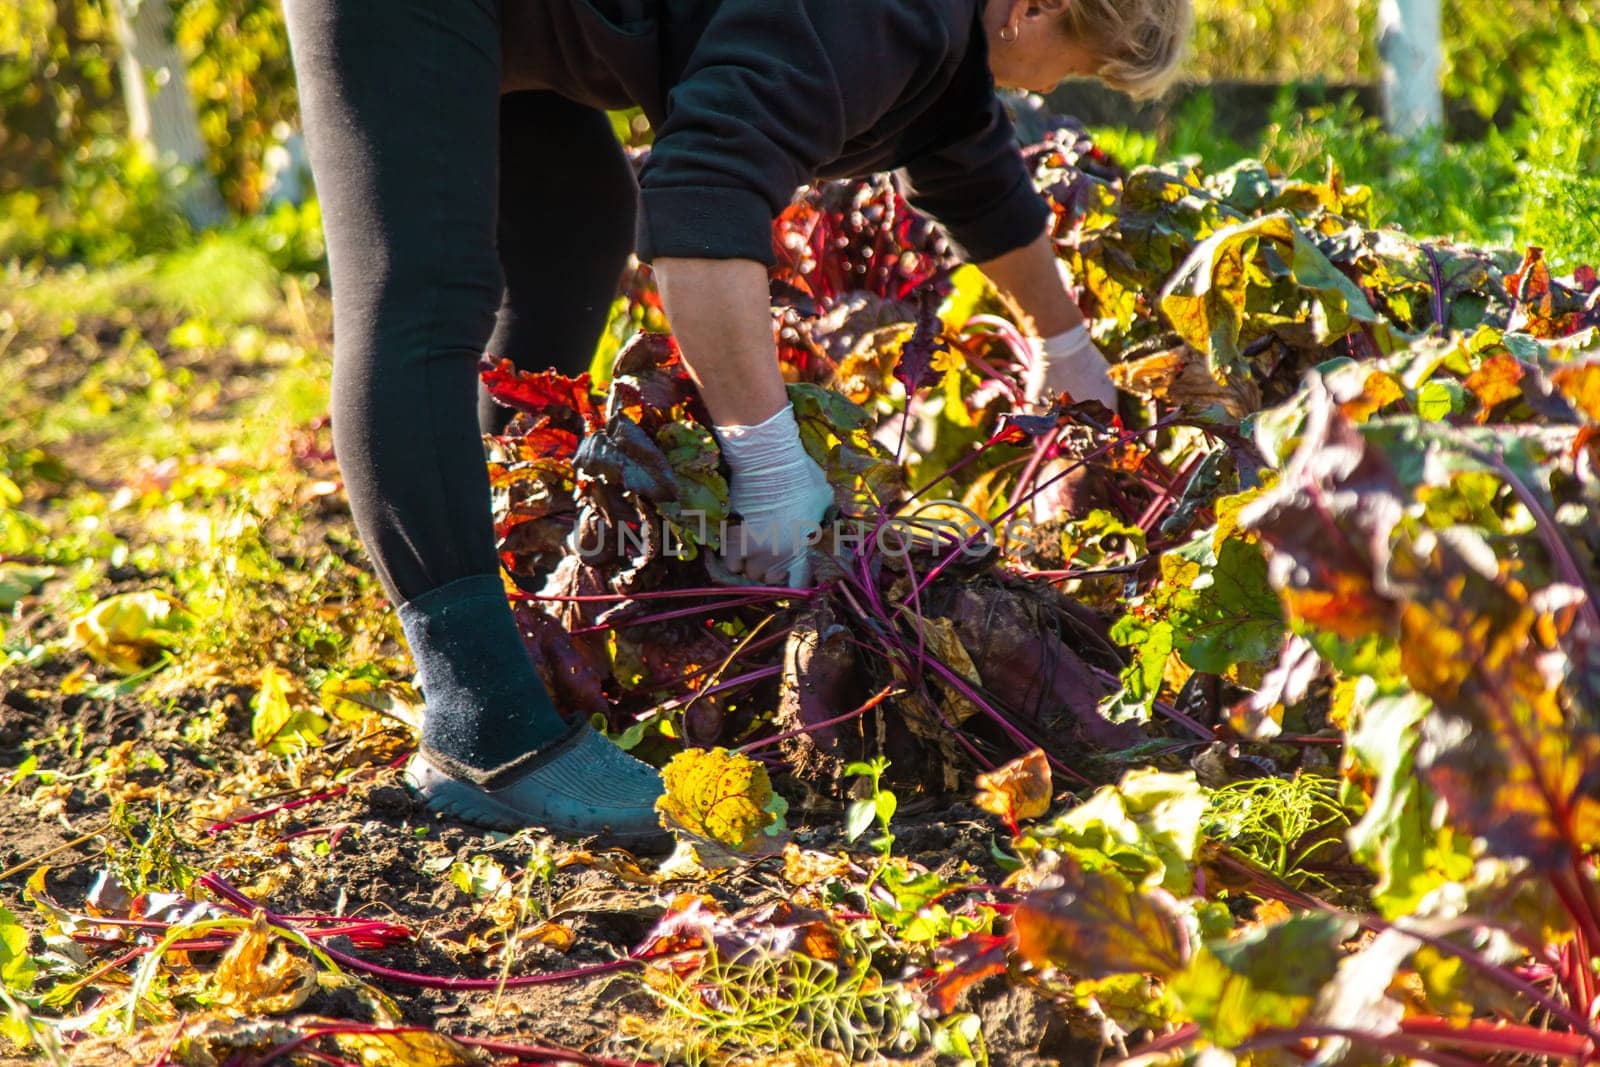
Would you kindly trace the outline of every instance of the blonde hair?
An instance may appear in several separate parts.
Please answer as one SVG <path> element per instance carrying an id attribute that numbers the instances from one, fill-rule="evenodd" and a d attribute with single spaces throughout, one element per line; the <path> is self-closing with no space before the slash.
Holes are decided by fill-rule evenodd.
<path id="1" fill-rule="evenodd" d="M 1193 0 L 1045 0 L 1039 5 L 1047 9 L 1060 6 L 1066 32 L 1092 49 L 1102 60 L 1096 76 L 1110 86 L 1142 100 L 1160 95 L 1177 77 L 1194 21 Z"/>

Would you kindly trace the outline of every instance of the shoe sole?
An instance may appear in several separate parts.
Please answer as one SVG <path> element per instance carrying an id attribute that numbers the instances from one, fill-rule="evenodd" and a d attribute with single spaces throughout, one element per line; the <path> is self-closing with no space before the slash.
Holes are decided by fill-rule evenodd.
<path id="1" fill-rule="evenodd" d="M 612 831 L 589 833 L 554 831 L 530 822 L 515 809 L 494 800 L 476 788 L 448 777 L 420 757 L 414 757 L 414 763 L 427 767 L 431 781 L 419 786 L 409 773 L 401 776 L 408 791 L 430 811 L 471 825 L 502 832 L 512 832 L 533 827 L 562 836 L 603 846 L 621 847 L 636 851 L 669 850 L 675 839 L 665 830 L 641 833 L 620 833 Z"/>

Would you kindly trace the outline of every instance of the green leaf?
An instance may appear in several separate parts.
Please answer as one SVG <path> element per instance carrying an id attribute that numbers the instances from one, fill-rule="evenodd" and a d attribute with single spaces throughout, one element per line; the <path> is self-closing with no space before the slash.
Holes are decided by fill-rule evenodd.
<path id="1" fill-rule="evenodd" d="M 1537 871 L 1561 869 L 1600 835 L 1600 730 L 1582 709 L 1594 705 L 1596 680 L 1587 667 L 1586 643 L 1569 616 L 1533 591 L 1546 538 L 1497 545 L 1464 525 L 1435 531 L 1419 524 L 1419 494 L 1455 470 L 1484 464 L 1497 454 L 1507 471 L 1538 460 L 1531 452 L 1513 460 L 1520 439 L 1484 427 L 1476 437 L 1401 415 L 1357 427 L 1344 417 L 1316 378 L 1307 387 L 1308 424 L 1303 440 L 1277 484 L 1241 512 L 1241 526 L 1257 531 L 1273 556 L 1270 573 L 1291 616 L 1321 652 L 1349 673 L 1371 673 L 1381 689 L 1406 684 L 1435 705 L 1422 723 L 1417 768 L 1465 833 L 1482 836 L 1501 857 L 1525 859 Z M 1520 477 L 1530 494 L 1550 491 L 1546 477 Z M 1386 647 L 1390 655 L 1358 661 L 1348 652 Z"/>
<path id="2" fill-rule="evenodd" d="M 1378 327 L 1381 341 L 1387 330 L 1357 285 L 1336 268 L 1306 235 L 1290 212 L 1278 211 L 1219 230 L 1197 245 L 1160 293 L 1161 308 L 1185 342 L 1207 355 L 1212 375 L 1223 384 L 1251 375 L 1241 348 L 1242 342 L 1272 331 L 1292 337 L 1307 331 L 1286 329 L 1291 326 L 1309 328 L 1309 338 L 1321 345 L 1350 331 L 1357 322 Z"/>
<path id="3" fill-rule="evenodd" d="M 1238 538 L 1225 539 L 1215 566 L 1198 576 L 1188 595 L 1181 598 L 1174 613 L 1174 626 L 1182 659 L 1195 669 L 1219 674 L 1240 663 L 1265 663 L 1275 658 L 1287 630 L 1280 602 L 1268 581 L 1265 557 L 1257 544 Z"/>
<path id="4" fill-rule="evenodd" d="M 715 543 L 721 523 L 729 516 L 729 486 L 718 469 L 719 453 L 711 431 L 700 425 L 683 421 L 673 421 L 664 425 L 656 434 L 656 441 L 672 470 L 672 498 L 658 503 L 659 512 L 671 521 L 675 535 L 680 543 L 691 548 L 685 558 L 693 558 L 691 547 Z"/>
<path id="5" fill-rule="evenodd" d="M 1379 878 L 1371 896 L 1381 915 L 1391 919 L 1417 911 L 1425 897 L 1447 884 L 1464 882 L 1472 876 L 1471 839 L 1432 824 L 1435 798 L 1415 774 L 1414 762 L 1421 723 L 1431 709 L 1431 702 L 1411 691 L 1377 696 L 1369 678 L 1350 683 L 1358 690 L 1345 737 L 1349 756 L 1371 782 L 1364 815 L 1346 833 L 1352 856 L 1375 871 Z"/>
<path id="6" fill-rule="evenodd" d="M 482 900 L 495 894 L 506 882 L 505 870 L 491 857 L 482 854 L 474 856 L 469 863 L 456 862 L 448 871 L 447 877 L 462 893 L 475 900 Z"/>
<path id="7" fill-rule="evenodd" d="M 0 906 L 0 983 L 13 993 L 26 994 L 30 992 L 38 973 L 38 967 L 28 952 L 30 935 L 11 911 Z"/>
<path id="8" fill-rule="evenodd" d="M 875 801 L 869 797 L 852 802 L 846 812 L 845 825 L 846 840 L 853 842 L 874 824 L 877 810 Z"/>
<path id="9" fill-rule="evenodd" d="M 1418 391 L 1416 409 L 1419 416 L 1430 421 L 1442 421 L 1464 410 L 1466 406 L 1466 392 L 1461 383 L 1448 379 L 1426 382 Z"/>
<path id="10" fill-rule="evenodd" d="M 885 789 L 880 791 L 875 798 L 874 809 L 877 820 L 885 826 L 889 824 L 897 808 L 897 798 L 893 792 Z"/>
<path id="11" fill-rule="evenodd" d="M 1354 918 L 1310 912 L 1270 926 L 1255 928 L 1232 940 L 1207 942 L 1183 972 L 1173 977 L 1168 989 L 1210 1042 L 1225 1049 L 1237 1046 L 1263 1030 L 1296 1027 L 1309 1015 L 1323 986 L 1334 978 L 1341 956 L 1341 946 L 1358 928 Z"/>
<path id="12" fill-rule="evenodd" d="M 325 717 L 303 705 L 294 676 L 275 665 L 263 666 L 258 694 L 253 698 L 252 737 L 257 745 L 276 755 L 287 755 L 306 745 L 321 745 L 320 736 L 328 730 L 330 721 Z"/>
<path id="13" fill-rule="evenodd" d="M 1059 851 L 1070 851 L 1074 858 L 1092 868 L 1113 867 L 1140 889 L 1160 887 L 1175 895 L 1185 895 L 1193 889 L 1193 862 L 1208 801 L 1193 772 L 1167 773 L 1149 767 L 1127 772 L 1117 786 L 1101 787 L 1086 801 L 1048 823 L 1039 824 L 1027 831 L 1018 843 L 1032 843 Z"/>
<path id="14" fill-rule="evenodd" d="M 1172 624 L 1165 620 L 1147 623 L 1129 614 L 1113 625 L 1111 639 L 1133 652 L 1131 663 L 1120 672 L 1121 690 L 1108 697 L 1100 706 L 1100 712 L 1113 722 L 1147 721 L 1160 692 L 1165 667 L 1174 648 L 1175 638 Z"/>
<path id="15" fill-rule="evenodd" d="M 12 562 L 0 563 L 0 610 L 9 611 L 24 597 L 37 592 L 44 582 L 56 573 L 56 567 L 34 567 Z"/>

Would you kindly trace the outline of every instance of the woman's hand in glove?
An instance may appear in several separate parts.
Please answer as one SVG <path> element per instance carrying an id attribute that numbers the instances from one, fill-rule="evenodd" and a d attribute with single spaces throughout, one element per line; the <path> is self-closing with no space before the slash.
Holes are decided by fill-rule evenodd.
<path id="1" fill-rule="evenodd" d="M 1037 410 L 1048 407 L 1058 393 L 1066 391 L 1076 403 L 1095 399 L 1112 411 L 1117 412 L 1117 391 L 1108 374 L 1108 363 L 1089 336 L 1086 324 L 1080 324 L 1041 341 L 1033 340 L 1034 359 L 1027 372 L 1025 398 L 1030 409 Z"/>
<path id="2" fill-rule="evenodd" d="M 767 267 L 756 260 L 659 257 L 653 263 L 667 316 L 692 376 L 709 411 L 723 454 L 731 467 L 730 504 L 742 521 L 724 531 L 721 567 L 750 583 L 785 584 L 797 588 L 811 585 L 806 549 L 816 538 L 819 522 L 834 498 L 824 473 L 804 450 L 779 368 L 772 327 Z M 726 582 L 729 576 L 717 575 L 716 557 L 707 560 L 715 577 Z"/>
<path id="3" fill-rule="evenodd" d="M 774 415 L 755 425 L 717 425 L 713 427 L 731 470 L 730 505 L 741 521 L 727 527 L 722 552 L 726 569 L 755 582 L 804 589 L 812 584 L 806 548 L 817 540 L 820 521 L 835 497 L 823 471 L 810 457 L 800 442 L 792 406 L 787 404 Z"/>

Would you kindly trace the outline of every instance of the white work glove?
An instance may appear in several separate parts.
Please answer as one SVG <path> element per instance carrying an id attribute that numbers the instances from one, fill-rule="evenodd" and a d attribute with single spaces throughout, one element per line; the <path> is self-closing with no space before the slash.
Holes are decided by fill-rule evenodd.
<path id="1" fill-rule="evenodd" d="M 1108 363 L 1091 339 L 1086 324 L 1081 324 L 1044 340 L 1032 339 L 1033 361 L 1027 370 L 1025 397 L 1030 410 L 1045 408 L 1058 393 L 1066 390 L 1075 402 L 1098 400 L 1113 412 L 1117 412 L 1117 391 L 1108 374 Z"/>
<path id="2" fill-rule="evenodd" d="M 810 457 L 800 442 L 792 404 L 787 404 L 774 415 L 755 425 L 718 425 L 713 427 L 731 471 L 730 505 L 743 521 L 740 525 L 730 526 L 724 539 L 722 555 L 727 569 L 754 582 L 798 588 L 810 587 L 811 577 L 806 548 L 818 538 L 820 520 L 835 497 L 822 469 Z"/>

